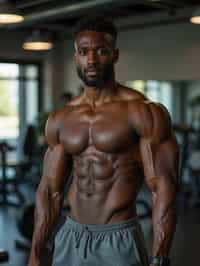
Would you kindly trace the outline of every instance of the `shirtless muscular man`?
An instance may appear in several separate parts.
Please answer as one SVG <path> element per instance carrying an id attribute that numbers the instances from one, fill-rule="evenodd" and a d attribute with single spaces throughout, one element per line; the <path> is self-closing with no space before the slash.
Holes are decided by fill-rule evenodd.
<path id="1" fill-rule="evenodd" d="M 29 266 L 41 266 L 41 254 L 61 214 L 63 200 L 65 192 L 66 176 L 72 175 L 73 179 L 67 197 L 70 209 L 66 216 L 66 220 L 55 236 L 52 266 L 100 266 L 169 265 L 169 252 L 176 225 L 177 195 L 178 146 L 172 130 L 170 118 L 167 111 L 162 105 L 148 101 L 141 93 L 121 85 L 115 81 L 114 66 L 118 59 L 118 51 L 116 47 L 117 32 L 112 22 L 102 18 L 91 19 L 86 17 L 77 26 L 74 42 L 74 56 L 78 75 L 84 84 L 84 90 L 82 94 L 71 101 L 63 108 L 51 114 L 48 120 L 46 128 L 46 135 L 48 146 L 45 156 L 43 174 L 36 196 L 35 224 Z M 141 230 L 137 220 L 135 201 L 144 179 L 152 194 L 152 201 L 153 247 L 151 260 L 148 259 Z"/>

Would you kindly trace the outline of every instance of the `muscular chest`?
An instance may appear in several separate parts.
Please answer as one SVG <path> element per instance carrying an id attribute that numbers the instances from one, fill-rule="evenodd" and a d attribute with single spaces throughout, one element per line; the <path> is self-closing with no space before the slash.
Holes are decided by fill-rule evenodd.
<path id="1" fill-rule="evenodd" d="M 127 113 L 125 108 L 121 106 L 114 106 L 108 106 L 94 110 L 93 110 L 88 106 L 79 109 L 75 111 L 70 113 L 63 122 L 62 126 L 60 130 L 60 138 L 66 149 L 69 153 L 74 154 L 80 153 L 90 146 L 94 146 L 98 150 L 105 152 L 117 152 L 118 150 L 122 150 L 132 143 L 133 143 L 135 137 L 129 126 Z"/>

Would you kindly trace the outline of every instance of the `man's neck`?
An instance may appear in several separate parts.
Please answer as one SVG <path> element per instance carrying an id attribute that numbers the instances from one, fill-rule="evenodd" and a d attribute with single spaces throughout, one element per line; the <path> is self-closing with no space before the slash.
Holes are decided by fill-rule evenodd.
<path id="1" fill-rule="evenodd" d="M 117 94 L 117 84 L 115 81 L 111 81 L 102 87 L 93 87 L 85 86 L 84 89 L 83 95 L 84 101 L 91 105 L 93 107 L 102 105 L 105 102 L 109 101 L 110 98 Z"/>

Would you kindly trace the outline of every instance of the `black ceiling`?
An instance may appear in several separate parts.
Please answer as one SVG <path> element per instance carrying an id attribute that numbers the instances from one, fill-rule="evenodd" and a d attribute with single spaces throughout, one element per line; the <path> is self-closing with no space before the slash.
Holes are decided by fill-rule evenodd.
<path id="1" fill-rule="evenodd" d="M 7 26 L 0 26 L 0 27 L 12 30 L 15 29 L 21 30 L 40 29 L 44 29 L 55 32 L 62 35 L 66 31 L 69 33 L 78 19 L 82 16 L 90 14 L 102 14 L 113 18 L 117 21 L 122 21 L 128 18 L 132 21 L 132 27 L 151 26 L 156 24 L 162 23 L 162 16 L 165 23 L 184 21 L 189 18 L 189 15 L 195 7 L 199 4 L 200 0 L 179 0 L 175 1 L 169 0 L 64 0 L 10 0 L 15 6 L 25 17 L 24 23 Z M 148 20 L 148 16 L 154 19 L 152 20 Z M 120 23 L 118 23 L 118 24 L 120 28 Z M 0 3 L 5 1 L 0 1 Z M 126 28 L 127 25 L 123 27 Z"/>

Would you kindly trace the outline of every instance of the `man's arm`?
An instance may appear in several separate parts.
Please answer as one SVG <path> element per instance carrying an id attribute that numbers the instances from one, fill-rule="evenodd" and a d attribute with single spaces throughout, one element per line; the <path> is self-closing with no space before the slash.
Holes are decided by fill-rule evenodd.
<path id="1" fill-rule="evenodd" d="M 143 125 L 140 127 L 141 131 L 140 149 L 143 163 L 146 182 L 152 193 L 152 206 L 153 210 L 152 214 L 153 232 L 153 246 L 152 257 L 158 257 L 163 256 L 168 257 L 172 240 L 175 230 L 177 219 L 177 203 L 178 181 L 178 146 L 171 127 L 171 122 L 167 110 L 162 106 L 157 104 L 149 103 L 148 102 L 145 113 L 143 113 L 144 117 Z"/>
<path id="2" fill-rule="evenodd" d="M 44 157 L 43 172 L 42 178 L 37 191 L 36 196 L 36 200 L 35 219 L 31 253 L 29 260 L 29 266 L 41 266 L 41 254 L 44 249 L 49 236 L 61 213 L 62 205 L 63 201 L 64 191 L 66 180 L 66 176 L 70 174 L 71 168 L 71 157 L 67 155 L 62 145 L 59 141 L 59 136 L 58 132 L 59 124 L 59 120 L 56 114 L 52 114 L 48 120 L 46 128 L 46 135 L 48 144 L 48 148 Z"/>

